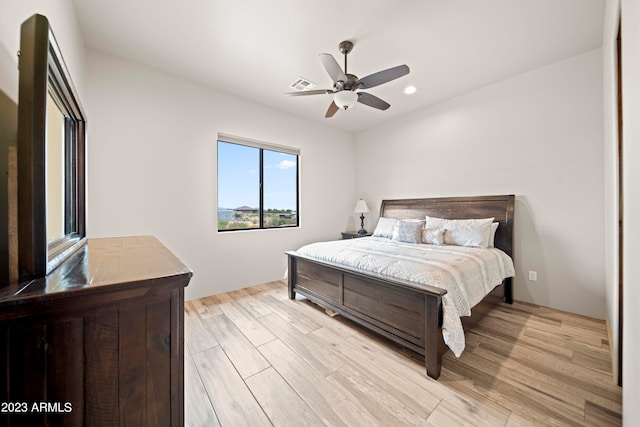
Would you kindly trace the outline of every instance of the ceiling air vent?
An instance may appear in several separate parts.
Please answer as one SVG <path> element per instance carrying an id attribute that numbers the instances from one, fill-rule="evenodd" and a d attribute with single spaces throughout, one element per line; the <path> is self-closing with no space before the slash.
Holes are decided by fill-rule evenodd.
<path id="1" fill-rule="evenodd" d="M 302 91 L 303 90 L 307 90 L 312 88 L 316 86 L 316 84 L 302 77 L 299 77 L 295 82 L 290 85 L 291 88 Z"/>

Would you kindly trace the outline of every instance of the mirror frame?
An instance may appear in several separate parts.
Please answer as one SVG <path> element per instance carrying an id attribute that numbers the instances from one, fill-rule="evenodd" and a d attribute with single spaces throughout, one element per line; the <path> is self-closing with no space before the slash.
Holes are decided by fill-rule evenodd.
<path id="1" fill-rule="evenodd" d="M 19 258 L 21 280 L 46 276 L 86 242 L 85 215 L 85 166 L 86 118 L 67 68 L 47 18 L 36 13 L 22 24 L 19 60 L 18 148 L 18 224 Z M 54 90 L 58 98 L 66 107 L 72 120 L 71 131 L 66 133 L 65 146 L 71 141 L 71 151 L 65 155 L 65 179 L 73 179 L 72 191 L 65 191 L 65 206 L 68 206 L 70 196 L 72 209 L 65 208 L 65 215 L 73 215 L 72 219 L 76 225 L 75 230 L 68 233 L 65 226 L 65 236 L 51 243 L 47 243 L 46 216 L 46 137 L 47 97 L 50 87 Z M 65 224 L 69 221 L 69 217 L 65 217 Z"/>

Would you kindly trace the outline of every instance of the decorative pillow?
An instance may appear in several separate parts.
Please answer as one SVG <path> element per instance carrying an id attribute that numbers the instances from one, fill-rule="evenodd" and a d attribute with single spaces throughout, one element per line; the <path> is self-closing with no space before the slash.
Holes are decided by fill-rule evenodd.
<path id="1" fill-rule="evenodd" d="M 387 238 L 392 239 L 394 226 L 399 220 L 391 218 L 380 217 L 378 221 L 377 225 L 374 231 L 373 236 Z"/>
<path id="2" fill-rule="evenodd" d="M 490 235 L 489 238 L 488 247 L 494 247 L 494 243 L 496 231 L 499 225 L 499 222 L 493 222 L 491 225 Z"/>
<path id="3" fill-rule="evenodd" d="M 446 244 L 451 245 L 486 248 L 489 242 L 491 227 L 494 218 L 485 218 L 483 219 L 449 220 L 445 222 L 445 234 L 444 239 Z"/>
<path id="4" fill-rule="evenodd" d="M 441 228 L 433 229 L 424 228 L 422 232 L 422 242 L 425 243 L 435 245 L 444 245 L 444 237 L 445 229 Z"/>
<path id="5" fill-rule="evenodd" d="M 418 220 L 403 220 L 397 222 L 394 226 L 393 231 L 392 240 L 409 243 L 421 243 L 422 239 L 422 231 L 424 227 L 424 221 Z"/>

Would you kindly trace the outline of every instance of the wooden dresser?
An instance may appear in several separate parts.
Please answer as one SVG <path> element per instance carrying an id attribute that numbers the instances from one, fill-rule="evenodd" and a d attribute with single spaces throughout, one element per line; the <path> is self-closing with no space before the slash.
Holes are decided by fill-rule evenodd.
<path id="1" fill-rule="evenodd" d="M 184 424 L 183 344 L 184 290 L 192 275 L 191 271 L 153 236 L 88 240 L 87 244 L 46 277 L 0 290 L 0 425 L 101 426 L 129 425 L 142 426 L 180 426 Z"/>

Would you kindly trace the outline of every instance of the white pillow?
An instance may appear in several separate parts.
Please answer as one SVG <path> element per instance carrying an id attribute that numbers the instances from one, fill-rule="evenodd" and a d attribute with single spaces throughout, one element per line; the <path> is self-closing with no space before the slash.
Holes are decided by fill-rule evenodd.
<path id="1" fill-rule="evenodd" d="M 447 219 L 435 217 L 426 216 L 425 219 L 425 228 L 430 229 L 444 229 Z"/>
<path id="2" fill-rule="evenodd" d="M 482 219 L 447 220 L 445 224 L 445 232 L 444 239 L 446 244 L 452 245 L 487 248 L 489 241 L 491 228 L 494 218 L 484 218 Z"/>
<path id="3" fill-rule="evenodd" d="M 491 229 L 489 238 L 488 247 L 494 247 L 494 243 L 496 231 L 499 225 L 499 222 L 493 222 L 491 225 Z"/>
<path id="4" fill-rule="evenodd" d="M 391 218 L 380 217 L 378 221 L 377 225 L 372 236 L 388 238 L 392 238 L 393 234 L 394 225 L 399 222 L 397 219 Z"/>
<path id="5" fill-rule="evenodd" d="M 422 239 L 423 243 L 435 245 L 444 245 L 444 236 L 445 230 L 442 228 L 432 229 L 424 228 L 422 234 Z"/>
<path id="6" fill-rule="evenodd" d="M 424 221 L 418 220 L 402 220 L 397 222 L 394 226 L 393 231 L 392 240 L 409 243 L 422 243 L 422 231 L 424 227 Z"/>

